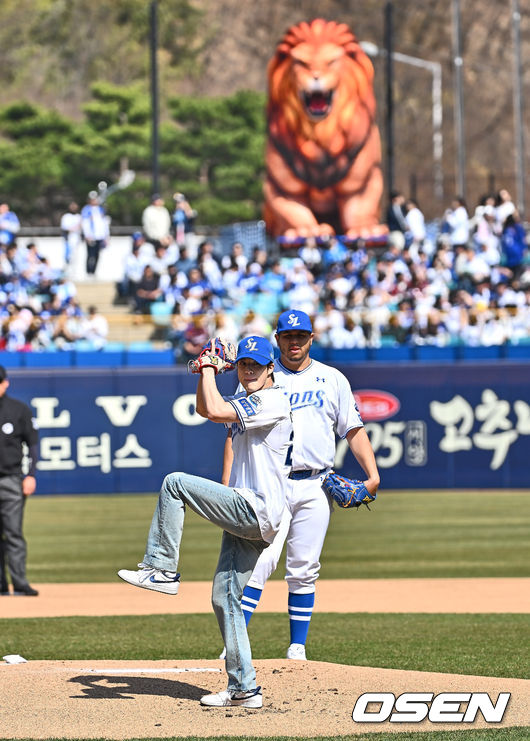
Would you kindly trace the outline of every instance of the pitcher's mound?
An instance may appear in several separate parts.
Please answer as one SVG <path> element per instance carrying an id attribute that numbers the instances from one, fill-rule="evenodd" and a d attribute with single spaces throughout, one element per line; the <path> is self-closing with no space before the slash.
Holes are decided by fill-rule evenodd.
<path id="1" fill-rule="evenodd" d="M 495 703 L 499 692 L 511 692 L 511 698 L 501 726 L 526 725 L 530 690 L 530 680 L 493 678 L 367 668 L 308 661 L 265 660 L 255 662 L 258 680 L 263 689 L 264 707 L 260 711 L 237 708 L 206 708 L 199 705 L 200 696 L 226 688 L 226 677 L 222 661 L 33 661 L 17 665 L 0 664 L 0 727 L 3 738 L 100 738 L 117 739 L 194 736 L 294 736 L 298 737 L 337 736 L 368 732 L 457 729 L 486 726 L 480 711 L 474 724 L 435 724 L 428 721 L 413 725 L 398 723 L 354 723 L 351 716 L 356 699 L 365 692 L 390 692 L 397 696 L 405 692 L 487 692 Z"/>

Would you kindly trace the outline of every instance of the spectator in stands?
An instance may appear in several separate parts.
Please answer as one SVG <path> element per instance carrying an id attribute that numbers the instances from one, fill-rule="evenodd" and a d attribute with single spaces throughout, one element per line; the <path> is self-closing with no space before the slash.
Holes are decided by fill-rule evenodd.
<path id="1" fill-rule="evenodd" d="M 188 285 L 187 285 L 181 289 L 181 297 L 179 301 L 181 313 L 187 317 L 200 313 L 202 304 L 202 292 L 198 295 L 192 295 Z"/>
<path id="2" fill-rule="evenodd" d="M 209 333 L 205 325 L 204 318 L 200 315 L 195 315 L 190 321 L 184 333 L 184 340 L 182 344 L 182 359 L 185 362 L 197 356 L 206 344 L 209 338 Z"/>
<path id="3" fill-rule="evenodd" d="M 503 188 L 498 191 L 496 198 L 496 219 L 498 232 L 502 231 L 505 222 L 508 216 L 513 215 L 516 209 L 511 195 L 507 189 Z"/>
<path id="4" fill-rule="evenodd" d="M 75 253 L 81 241 L 82 233 L 82 218 L 78 204 L 73 200 L 69 205 L 68 210 L 61 216 L 60 227 L 64 243 L 64 261 L 66 265 L 70 264 Z"/>
<path id="5" fill-rule="evenodd" d="M 334 348 L 343 349 L 362 348 L 366 347 L 366 339 L 362 328 L 351 314 L 344 315 L 344 322 L 343 326 L 339 326 L 331 327 L 328 333 L 328 337 L 329 345 Z"/>
<path id="6" fill-rule="evenodd" d="M 64 306 L 70 303 L 77 293 L 77 289 L 75 283 L 67 278 L 63 272 L 57 278 L 53 285 L 51 286 L 50 291 L 52 297 L 56 297 L 59 302 L 60 306 Z"/>
<path id="7" fill-rule="evenodd" d="M 345 310 L 348 302 L 349 295 L 353 288 L 352 280 L 345 276 L 343 265 L 337 264 L 329 271 L 327 285 L 328 289 L 332 294 L 334 298 L 334 305 L 336 309 Z"/>
<path id="8" fill-rule="evenodd" d="M 322 247 L 322 261 L 323 265 L 326 270 L 335 264 L 343 263 L 347 258 L 349 254 L 348 248 L 340 241 L 334 237 L 330 237 L 324 244 Z"/>
<path id="9" fill-rule="evenodd" d="M 123 278 L 116 283 L 117 299 L 118 304 L 132 300 L 138 285 L 142 277 L 144 268 L 148 260 L 142 253 L 142 247 L 145 243 L 145 238 L 142 232 L 137 231 L 132 234 L 131 251 L 127 254 L 124 267 Z"/>
<path id="10" fill-rule="evenodd" d="M 392 191 L 390 203 L 387 210 L 386 218 L 386 222 L 388 226 L 389 232 L 388 238 L 390 243 L 396 245 L 402 249 L 405 245 L 405 234 L 409 228 L 406 220 L 404 211 L 405 205 L 405 197 L 400 191 Z"/>
<path id="11" fill-rule="evenodd" d="M 244 273 L 240 276 L 237 287 L 245 294 L 257 293 L 260 289 L 263 273 L 263 267 L 257 262 L 249 262 Z M 260 334 L 257 332 L 253 332 L 252 334 Z"/>
<path id="12" fill-rule="evenodd" d="M 95 350 L 99 350 L 103 348 L 107 341 L 109 330 L 108 322 L 106 318 L 103 314 L 99 313 L 96 306 L 90 305 L 88 308 L 88 315 L 81 324 L 81 334 L 82 338 L 90 342 Z"/>
<path id="13" fill-rule="evenodd" d="M 512 280 L 502 279 L 496 286 L 496 297 L 495 301 L 497 306 L 504 308 L 516 308 L 524 304 L 525 299 L 524 294 L 516 289 Z"/>
<path id="14" fill-rule="evenodd" d="M 189 323 L 188 318 L 181 313 L 181 309 L 179 303 L 175 303 L 171 316 L 167 332 L 167 341 L 171 343 L 173 349 L 176 362 L 184 362 L 184 354 L 183 345 L 185 341 L 185 333 Z"/>
<path id="15" fill-rule="evenodd" d="M 256 313 L 252 310 L 248 310 L 244 316 L 240 328 L 240 339 L 252 335 L 257 334 L 261 336 L 269 336 L 272 331 L 272 325 L 265 317 Z"/>
<path id="16" fill-rule="evenodd" d="M 145 208 L 142 214 L 142 222 L 143 232 L 147 241 L 151 243 L 155 249 L 161 245 L 167 247 L 171 241 L 171 217 L 162 197 L 158 192 L 152 195 L 150 205 Z"/>
<path id="17" fill-rule="evenodd" d="M 288 284 L 286 294 L 283 303 L 291 308 L 300 310 L 311 316 L 318 312 L 319 305 L 319 288 L 315 282 L 314 276 L 310 271 L 306 269 L 305 282 L 299 282 Z"/>
<path id="18" fill-rule="evenodd" d="M 167 274 L 168 266 L 175 263 L 171 258 L 171 256 L 168 252 L 168 247 L 160 244 L 155 247 L 154 254 L 149 261 L 154 272 L 162 276 Z"/>
<path id="19" fill-rule="evenodd" d="M 405 218 L 408 230 L 407 234 L 413 250 L 413 254 L 417 254 L 418 250 L 423 246 L 426 236 L 425 220 L 424 215 L 415 199 L 409 198 L 405 204 Z"/>
<path id="20" fill-rule="evenodd" d="M 191 268 L 197 266 L 197 262 L 190 257 L 188 247 L 182 245 L 179 250 L 179 256 L 175 264 L 178 271 L 187 274 Z"/>
<path id="21" fill-rule="evenodd" d="M 215 243 L 212 239 L 206 239 L 201 242 L 198 249 L 197 260 L 198 262 L 206 255 L 210 256 L 217 264 L 221 268 L 221 260 L 217 253 L 217 249 Z"/>
<path id="22" fill-rule="evenodd" d="M 251 259 L 248 261 L 251 263 L 256 264 L 260 266 L 263 273 L 269 261 L 268 253 L 263 247 L 255 246 L 252 251 Z"/>
<path id="23" fill-rule="evenodd" d="M 474 228 L 473 237 L 473 241 L 479 251 L 491 266 L 500 264 L 500 245 L 499 232 L 496 221 L 495 202 L 494 196 L 484 197 L 484 200 L 477 206 L 473 220 Z"/>
<path id="24" fill-rule="evenodd" d="M 175 207 L 171 218 L 172 222 L 173 232 L 177 245 L 181 246 L 186 243 L 186 235 L 193 232 L 193 228 L 197 213 L 190 205 L 184 194 L 176 192 L 173 196 Z"/>
<path id="25" fill-rule="evenodd" d="M 465 200 L 462 196 L 455 196 L 451 203 L 451 207 L 445 211 L 442 223 L 442 230 L 445 225 L 447 228 L 451 244 L 454 250 L 458 246 L 464 246 L 468 244 L 470 234 L 469 229 L 469 217 Z"/>
<path id="26" fill-rule="evenodd" d="M 523 261 L 528 245 L 525 229 L 522 225 L 517 211 L 514 211 L 506 217 L 503 225 L 501 237 L 501 264 L 510 270 L 515 277 L 518 277 L 522 269 Z"/>
<path id="27" fill-rule="evenodd" d="M 19 266 L 16 258 L 17 252 L 17 247 L 16 243 L 4 246 L 4 250 L 0 251 L 0 282 L 7 283 L 13 278 L 19 276 Z"/>
<path id="28" fill-rule="evenodd" d="M 182 298 L 182 289 L 186 287 L 188 283 L 187 278 L 184 273 L 178 271 L 176 265 L 169 265 L 166 274 L 161 276 L 160 281 L 160 288 L 162 289 L 163 293 L 164 302 L 170 306 L 173 307 L 181 302 Z"/>
<path id="29" fill-rule="evenodd" d="M 83 208 L 81 212 L 81 227 L 87 250 L 86 267 L 86 274 L 90 276 L 95 276 L 101 250 L 107 246 L 109 235 L 109 224 L 104 207 L 100 203 L 97 191 L 90 191 L 87 199 L 87 203 Z"/>
<path id="30" fill-rule="evenodd" d="M 8 351 L 30 351 L 31 347 L 28 341 L 28 334 L 33 323 L 34 315 L 31 309 L 14 307 L 14 309 L 4 328 L 5 348 Z"/>
<path id="31" fill-rule="evenodd" d="M 0 245 L 7 246 L 13 245 L 16 241 L 16 237 L 20 229 L 20 222 L 15 212 L 10 210 L 9 204 L 6 202 L 0 202 Z"/>
<path id="32" fill-rule="evenodd" d="M 30 287 L 36 290 L 39 285 L 42 272 L 42 262 L 37 250 L 37 245 L 33 242 L 28 242 L 20 255 L 20 275 L 22 280 L 22 284 Z"/>
<path id="33" fill-rule="evenodd" d="M 216 312 L 214 319 L 214 323 L 211 332 L 212 336 L 219 337 L 227 341 L 237 345 L 239 338 L 239 332 L 238 327 L 234 319 L 230 314 L 223 312 Z"/>
<path id="34" fill-rule="evenodd" d="M 188 274 L 188 285 L 187 287 L 191 296 L 194 296 L 200 299 L 206 291 L 211 291 L 211 286 L 199 267 L 192 267 Z"/>
<path id="35" fill-rule="evenodd" d="M 298 250 L 298 255 L 311 272 L 316 276 L 322 272 L 322 254 L 314 238 L 308 238 L 303 246 Z"/>
<path id="36" fill-rule="evenodd" d="M 160 284 L 160 276 L 152 270 L 151 265 L 146 264 L 143 269 L 142 276 L 134 294 L 134 313 L 144 315 L 150 313 L 150 308 L 152 303 L 159 300 L 163 294 Z"/>
<path id="37" fill-rule="evenodd" d="M 199 248 L 198 261 L 198 267 L 202 274 L 214 291 L 218 292 L 222 292 L 223 286 L 222 272 L 220 266 L 220 264 L 213 252 L 213 246 L 210 242 L 206 242 Z"/>
<path id="38" fill-rule="evenodd" d="M 324 303 L 324 307 L 313 320 L 313 330 L 315 337 L 315 341 L 324 346 L 330 346 L 330 333 L 335 330 L 342 330 L 345 325 L 345 316 L 336 308 L 332 298 L 327 298 Z"/>
<path id="39" fill-rule="evenodd" d="M 246 268 L 240 268 L 235 259 L 236 258 L 230 257 L 231 262 L 224 270 L 222 277 L 222 284 L 223 292 L 227 298 L 226 305 L 231 306 L 236 301 L 242 298 L 244 292 L 238 288 L 240 279 Z"/>
<path id="40" fill-rule="evenodd" d="M 266 271 L 262 277 L 259 286 L 260 290 L 264 292 L 268 292 L 279 295 L 284 291 L 286 283 L 286 277 L 280 260 L 275 260 Z"/>
<path id="41" fill-rule="evenodd" d="M 71 314 L 65 305 L 55 317 L 52 323 L 52 332 L 51 336 L 56 348 L 60 350 L 65 350 L 73 348 L 76 340 L 82 337 L 82 332 L 79 317 Z"/>
<path id="42" fill-rule="evenodd" d="M 248 260 L 245 254 L 244 248 L 241 242 L 234 242 L 229 255 L 224 255 L 221 261 L 221 267 L 225 270 L 232 266 L 232 261 L 234 261 L 238 268 L 243 271 L 246 267 Z"/>
<path id="43" fill-rule="evenodd" d="M 459 286 L 469 291 L 472 291 L 474 285 L 484 280 L 489 279 L 491 272 L 491 267 L 481 255 L 476 253 L 473 247 L 470 245 L 461 249 L 455 261 L 455 271 L 458 281 Z"/>

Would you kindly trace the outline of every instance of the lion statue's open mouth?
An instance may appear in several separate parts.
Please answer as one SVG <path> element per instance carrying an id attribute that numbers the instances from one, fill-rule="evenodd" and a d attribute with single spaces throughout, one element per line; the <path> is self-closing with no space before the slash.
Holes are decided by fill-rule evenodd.
<path id="1" fill-rule="evenodd" d="M 309 116 L 314 119 L 320 119 L 326 117 L 331 110 L 333 98 L 333 91 L 324 92 L 322 91 L 303 92 L 303 100 L 304 106 Z"/>

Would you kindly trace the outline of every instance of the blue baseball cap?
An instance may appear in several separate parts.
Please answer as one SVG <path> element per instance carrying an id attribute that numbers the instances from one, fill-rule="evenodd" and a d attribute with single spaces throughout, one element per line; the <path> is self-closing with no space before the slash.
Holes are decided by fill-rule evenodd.
<path id="1" fill-rule="evenodd" d="M 258 336 L 252 335 L 241 340 L 238 345 L 238 350 L 236 359 L 236 363 L 243 358 L 249 358 L 264 366 L 274 361 L 274 350 L 272 344 L 265 338 Z"/>
<path id="2" fill-rule="evenodd" d="M 276 331 L 278 334 L 282 332 L 295 330 L 296 331 L 303 331 L 311 333 L 313 330 L 310 318 L 305 312 L 298 310 L 286 310 L 279 317 Z"/>

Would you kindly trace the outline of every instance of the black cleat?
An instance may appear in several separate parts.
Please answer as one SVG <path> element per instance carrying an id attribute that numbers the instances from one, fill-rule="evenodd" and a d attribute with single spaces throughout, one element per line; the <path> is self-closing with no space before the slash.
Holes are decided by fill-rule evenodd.
<path id="1" fill-rule="evenodd" d="M 18 588 L 13 591 L 14 596 L 38 596 L 39 592 L 28 584 L 21 588 Z"/>

